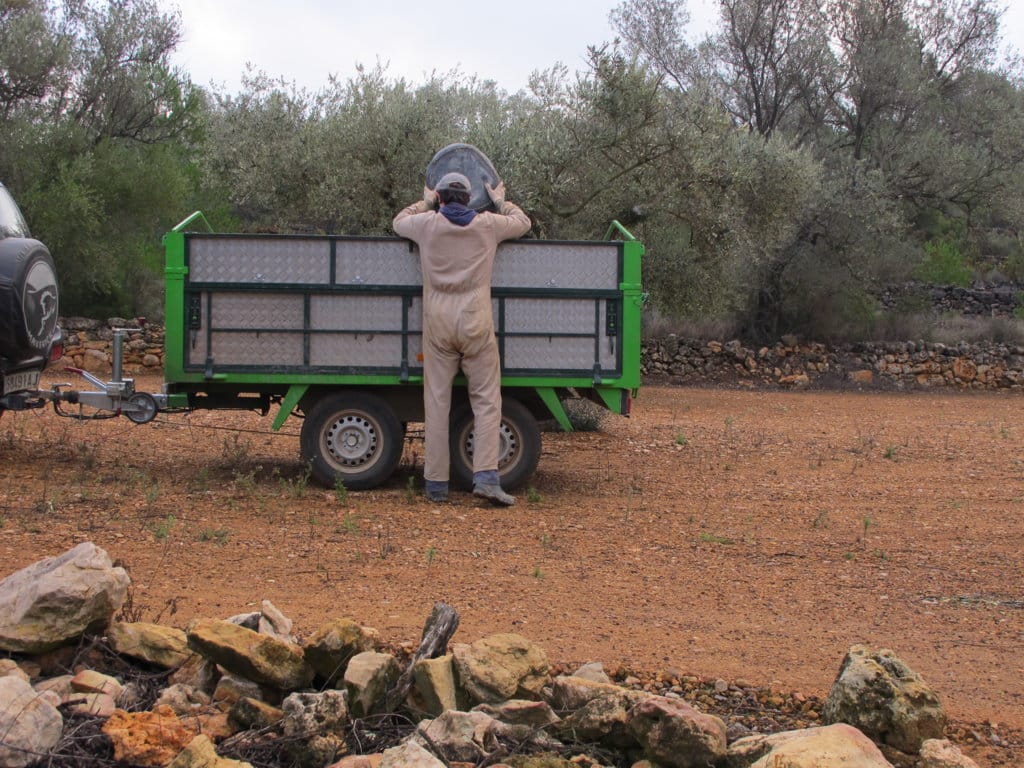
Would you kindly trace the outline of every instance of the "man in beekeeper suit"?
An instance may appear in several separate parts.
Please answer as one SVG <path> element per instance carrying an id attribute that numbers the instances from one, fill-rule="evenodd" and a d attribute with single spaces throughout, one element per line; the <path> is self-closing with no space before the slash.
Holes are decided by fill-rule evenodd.
<path id="1" fill-rule="evenodd" d="M 423 342 L 425 429 L 425 493 L 432 502 L 447 500 L 450 464 L 448 431 L 453 379 L 461 367 L 467 379 L 469 399 L 474 416 L 473 494 L 497 504 L 511 506 L 515 499 L 501 488 L 497 467 L 500 442 L 501 402 L 499 353 L 493 325 L 491 283 L 494 259 L 499 242 L 523 236 L 531 227 L 530 219 L 518 206 L 505 200 L 504 184 L 486 188 L 496 212 L 478 212 L 468 207 L 472 191 L 470 180 L 461 173 L 448 173 L 439 180 L 434 190 L 424 187 L 424 199 L 399 212 L 392 223 L 395 233 L 416 242 L 419 248 L 423 278 Z"/>

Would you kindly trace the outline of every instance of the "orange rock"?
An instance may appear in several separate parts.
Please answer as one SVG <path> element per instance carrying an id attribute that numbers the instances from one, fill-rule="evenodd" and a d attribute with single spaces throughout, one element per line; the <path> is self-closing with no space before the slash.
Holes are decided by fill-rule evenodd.
<path id="1" fill-rule="evenodd" d="M 129 713 L 119 709 L 103 724 L 102 731 L 112 740 L 115 760 L 159 768 L 168 764 L 196 737 L 196 731 L 181 722 L 170 708 L 161 704 L 152 711 Z"/>

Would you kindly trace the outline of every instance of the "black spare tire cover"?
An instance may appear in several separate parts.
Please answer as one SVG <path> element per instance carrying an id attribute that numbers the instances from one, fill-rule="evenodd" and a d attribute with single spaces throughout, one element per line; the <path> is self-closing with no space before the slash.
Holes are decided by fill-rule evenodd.
<path id="1" fill-rule="evenodd" d="M 484 153 L 472 145 L 461 143 L 454 143 L 438 151 L 427 166 L 426 173 L 426 186 L 433 190 L 444 175 L 451 172 L 457 172 L 466 176 L 472 185 L 472 189 L 469 207 L 477 211 L 494 210 L 484 185 L 496 186 L 499 181 L 498 175 L 492 163 Z"/>
<path id="2" fill-rule="evenodd" d="M 47 248 L 40 242 L 32 239 L 8 238 L 0 241 L 0 355 L 15 360 L 22 358 L 48 354 L 58 323 L 58 305 L 59 291 L 54 262 Z"/>

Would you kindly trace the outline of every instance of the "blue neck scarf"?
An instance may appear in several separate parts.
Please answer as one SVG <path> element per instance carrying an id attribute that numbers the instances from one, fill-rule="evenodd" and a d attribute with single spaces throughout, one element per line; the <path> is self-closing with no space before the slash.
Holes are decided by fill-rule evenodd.
<path id="1" fill-rule="evenodd" d="M 444 205 L 440 208 L 440 213 L 446 217 L 452 223 L 459 226 L 467 226 L 477 215 L 476 211 L 456 202 L 451 202 Z"/>

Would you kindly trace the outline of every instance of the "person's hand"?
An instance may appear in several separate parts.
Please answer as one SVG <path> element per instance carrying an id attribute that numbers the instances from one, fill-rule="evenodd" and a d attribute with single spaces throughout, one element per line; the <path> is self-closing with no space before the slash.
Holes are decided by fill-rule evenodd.
<path id="1" fill-rule="evenodd" d="M 432 210 L 436 208 L 439 201 L 438 193 L 427 186 L 424 186 L 423 191 L 423 200 L 427 210 Z"/>
<path id="2" fill-rule="evenodd" d="M 497 212 L 501 212 L 505 202 L 505 186 L 503 182 L 499 182 L 496 187 L 491 187 L 489 184 L 485 184 L 485 189 Z"/>

